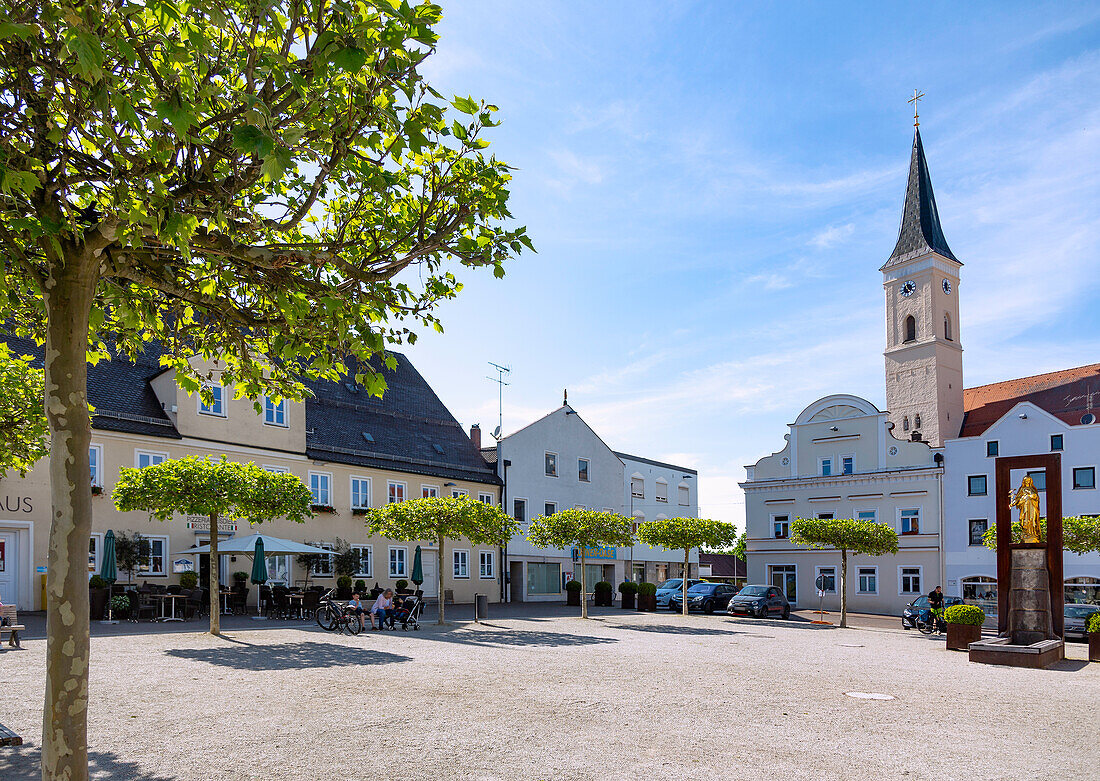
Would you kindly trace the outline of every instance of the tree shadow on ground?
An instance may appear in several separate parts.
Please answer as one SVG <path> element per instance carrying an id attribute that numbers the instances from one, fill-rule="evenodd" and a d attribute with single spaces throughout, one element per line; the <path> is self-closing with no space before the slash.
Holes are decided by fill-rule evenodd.
<path id="1" fill-rule="evenodd" d="M 432 627 L 433 631 L 417 634 L 415 638 L 435 641 L 487 647 L 500 646 L 523 647 L 573 647 L 617 643 L 617 639 L 554 632 L 519 629 L 474 628 L 466 626 L 461 628 L 445 627 Z M 481 628 L 491 625 L 481 624 Z"/>
<path id="2" fill-rule="evenodd" d="M 1072 659 L 1063 659 L 1044 669 L 1055 671 L 1070 672 L 1079 671 L 1088 667 L 1090 663 L 1086 660 Z"/>
<path id="3" fill-rule="evenodd" d="M 95 781 L 176 781 L 176 777 L 164 775 L 143 770 L 137 763 L 125 760 L 113 752 L 89 751 L 89 778 Z M 41 748 L 32 744 L 0 749 L 0 777 L 6 781 L 39 781 L 41 777 Z"/>
<path id="4" fill-rule="evenodd" d="M 637 632 L 650 633 L 705 636 L 720 635 L 733 635 L 746 634 L 742 632 L 721 628 L 707 628 L 677 625 L 650 625 L 620 625 L 613 627 L 617 629 Z"/>
<path id="5" fill-rule="evenodd" d="M 275 645 L 250 645 L 238 642 L 231 648 L 171 649 L 164 652 L 168 656 L 242 670 L 267 671 L 343 666 L 352 667 L 388 664 L 410 661 L 409 657 L 357 646 L 349 646 L 315 642 L 304 642 Z"/>

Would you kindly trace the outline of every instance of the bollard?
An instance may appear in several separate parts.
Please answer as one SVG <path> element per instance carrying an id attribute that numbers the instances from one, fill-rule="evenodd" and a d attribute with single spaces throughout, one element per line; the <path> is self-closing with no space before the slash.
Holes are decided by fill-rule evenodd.
<path id="1" fill-rule="evenodd" d="M 484 594 L 475 594 L 474 615 L 474 620 L 479 623 L 482 619 L 487 618 L 488 600 L 488 596 Z"/>

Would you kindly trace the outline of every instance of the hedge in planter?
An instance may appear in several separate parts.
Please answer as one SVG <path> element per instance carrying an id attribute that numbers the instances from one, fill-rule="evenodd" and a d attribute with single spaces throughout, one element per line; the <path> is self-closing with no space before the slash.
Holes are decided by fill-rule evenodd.
<path id="1" fill-rule="evenodd" d="M 979 607 L 973 605 L 959 604 L 948 607 L 943 616 L 947 624 L 947 636 L 946 645 L 948 650 L 956 650 L 967 651 L 970 643 L 977 642 L 981 639 L 981 629 L 986 617 L 984 611 Z"/>
<path id="2" fill-rule="evenodd" d="M 1088 632 L 1089 648 L 1089 661 L 1100 662 L 1100 611 L 1091 615 L 1088 620 L 1086 626 Z"/>
<path id="3" fill-rule="evenodd" d="M 190 572 L 185 572 L 180 575 L 180 587 L 186 589 L 193 589 L 197 586 L 198 580 L 198 574 L 192 571 Z"/>
<path id="4" fill-rule="evenodd" d="M 638 592 L 638 584 L 632 581 L 625 581 L 619 585 L 619 591 L 621 595 L 621 607 L 624 609 L 633 609 L 635 606 L 635 599 Z"/>
<path id="5" fill-rule="evenodd" d="M 639 611 L 656 612 L 656 584 L 646 582 L 638 585 L 638 604 L 637 606 Z"/>
<path id="6" fill-rule="evenodd" d="M 580 597 L 582 586 L 580 582 L 573 580 L 566 582 L 567 600 L 567 605 L 572 606 L 580 606 Z"/>
<path id="7" fill-rule="evenodd" d="M 594 587 L 594 606 L 613 606 L 613 587 L 611 583 L 607 581 L 598 581 Z"/>

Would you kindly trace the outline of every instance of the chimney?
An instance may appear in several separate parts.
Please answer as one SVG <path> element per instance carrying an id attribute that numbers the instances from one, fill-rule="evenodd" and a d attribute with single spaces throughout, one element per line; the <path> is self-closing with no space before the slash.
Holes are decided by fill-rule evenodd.
<path id="1" fill-rule="evenodd" d="M 479 450 L 481 449 L 481 432 L 479 424 L 473 424 L 470 429 L 470 438 L 474 446 Z"/>

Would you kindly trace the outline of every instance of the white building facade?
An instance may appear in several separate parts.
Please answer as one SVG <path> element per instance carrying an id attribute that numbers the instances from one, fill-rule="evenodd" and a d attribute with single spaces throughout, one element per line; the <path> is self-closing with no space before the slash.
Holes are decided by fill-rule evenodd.
<path id="1" fill-rule="evenodd" d="M 748 584 L 773 584 L 782 590 L 795 608 L 816 608 L 820 602 L 814 585 L 818 576 L 825 575 L 824 609 L 839 610 L 841 552 L 832 549 L 816 550 L 793 544 L 790 539 L 792 524 L 796 518 L 858 518 L 891 524 L 899 533 L 899 554 L 876 557 L 848 555 L 848 608 L 854 612 L 895 613 L 916 597 L 940 584 L 940 493 L 943 470 L 937 451 L 924 442 L 894 438 L 889 416 L 864 399 L 848 395 L 832 395 L 812 403 L 789 426 L 785 447 L 747 467 L 747 480 L 741 484 L 746 498 Z"/>
<path id="2" fill-rule="evenodd" d="M 615 452 L 624 465 L 623 505 L 628 516 L 633 518 L 634 528 L 644 521 L 677 517 L 698 517 L 697 471 L 692 469 L 619 452 Z M 637 543 L 626 551 L 628 577 L 636 582 L 652 582 L 658 584 L 670 578 L 683 576 L 684 562 L 683 553 Z M 689 555 L 689 577 L 698 577 L 699 552 L 694 548 Z"/>

